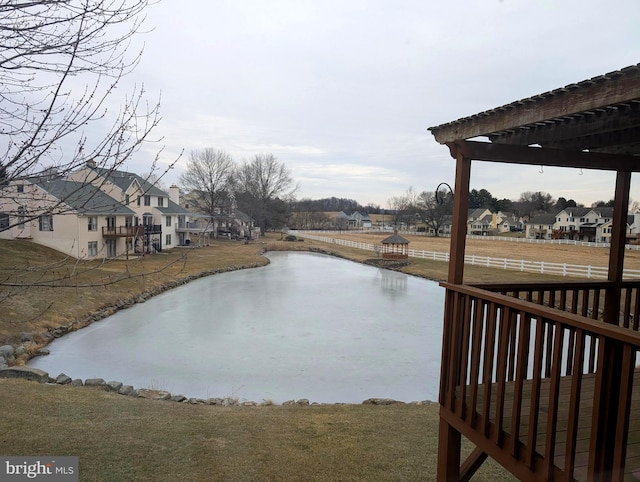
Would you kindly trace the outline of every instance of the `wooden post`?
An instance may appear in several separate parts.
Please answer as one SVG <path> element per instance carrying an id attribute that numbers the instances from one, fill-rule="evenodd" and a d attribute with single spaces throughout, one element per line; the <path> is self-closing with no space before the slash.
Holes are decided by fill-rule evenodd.
<path id="1" fill-rule="evenodd" d="M 456 175 L 454 197 L 452 230 L 451 237 L 448 282 L 458 284 L 463 283 L 464 267 L 464 255 L 466 239 L 466 228 L 468 213 L 469 190 L 471 159 L 464 157 L 460 154 L 455 154 L 456 160 Z M 461 443 L 461 434 L 444 420 L 441 415 L 439 426 L 439 442 L 437 480 L 448 481 L 458 481 L 460 477 Z M 450 297 L 446 296 L 448 302 L 445 308 L 445 314 L 443 330 L 442 360 L 441 365 L 441 390 L 444 388 L 450 390 L 455 389 L 442 382 L 447 379 L 452 355 L 448 350 L 452 345 L 451 340 L 455 339 L 453 344 L 459 345 L 461 333 L 451 316 L 452 310 Z M 445 394 L 440 393 L 440 402 L 442 405 Z M 441 411 L 449 409 L 441 406 Z"/>
<path id="2" fill-rule="evenodd" d="M 622 470 L 613 466 L 614 461 L 624 464 L 624 454 L 619 453 L 626 450 L 626 434 L 622 446 L 616 448 L 616 427 L 620 417 L 628 417 L 629 411 L 631 390 L 622 390 L 629 395 L 626 401 L 620 399 L 622 383 L 629 383 L 622 374 L 630 372 L 623 365 L 623 351 L 619 343 L 608 340 L 599 349 L 599 354 L 592 419 L 596 432 L 591 438 L 589 472 L 589 481 L 601 481 L 622 480 Z M 626 171 L 617 171 L 608 274 L 608 279 L 612 284 L 605 291 L 604 321 L 618 326 L 620 308 L 626 234 L 626 220 L 628 207 L 631 173 Z M 617 477 L 612 477 L 615 472 Z"/>
<path id="3" fill-rule="evenodd" d="M 453 216 L 450 249 L 450 258 L 448 274 L 448 283 L 460 284 L 463 282 L 464 264 L 464 254 L 465 250 L 469 197 L 469 187 L 470 179 L 471 159 L 465 158 L 460 154 L 456 154 L 456 174 L 453 209 Z"/>

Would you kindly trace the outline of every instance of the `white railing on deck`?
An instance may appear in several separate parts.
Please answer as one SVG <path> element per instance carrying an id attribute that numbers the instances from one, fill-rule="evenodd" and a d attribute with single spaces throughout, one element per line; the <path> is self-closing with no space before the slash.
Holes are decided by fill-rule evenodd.
<path id="1" fill-rule="evenodd" d="M 576 265 L 564 263 L 555 263 L 540 261 L 517 260 L 502 258 L 496 258 L 473 255 L 465 255 L 465 264 L 501 269 L 561 276 L 565 276 L 593 279 L 607 279 L 607 267 L 602 267 L 587 265 Z M 381 251 L 381 246 L 377 245 L 313 234 L 297 231 L 289 231 L 297 236 L 322 242 L 377 252 Z M 450 253 L 409 249 L 409 257 L 448 262 Z M 635 279 L 640 278 L 640 270 L 624 269 L 624 279 Z"/>

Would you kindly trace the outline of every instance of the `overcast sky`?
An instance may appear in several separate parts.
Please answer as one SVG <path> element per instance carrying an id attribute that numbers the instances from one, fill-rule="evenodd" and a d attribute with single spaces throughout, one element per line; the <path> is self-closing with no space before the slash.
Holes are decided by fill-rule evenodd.
<path id="1" fill-rule="evenodd" d="M 438 145 L 427 128 L 631 65 L 640 63 L 640 2 L 636 0 L 445 0 L 437 2 L 429 0 L 228 0 L 165 0 L 149 8 L 145 26 L 154 30 L 142 36 L 145 46 L 142 63 L 126 82 L 143 83 L 151 98 L 161 96 L 162 123 L 154 132 L 165 147 L 160 160 L 165 166 L 184 151 L 175 168 L 169 172 L 165 183 L 177 182 L 192 149 L 210 147 L 226 151 L 239 162 L 258 153 L 271 153 L 286 164 L 299 185 L 298 198 L 343 197 L 387 207 L 389 198 L 404 194 L 408 188 L 433 191 L 440 182 L 454 183 L 454 162 L 445 146 Z M 588 205 L 597 200 L 613 198 L 614 176 L 602 172 L 516 167 L 477 162 L 472 167 L 471 188 L 488 189 L 495 197 L 517 199 L 523 191 L 543 191 Z M 148 170 L 154 144 L 131 160 L 127 168 L 141 172 Z M 640 201 L 640 182 L 634 176 L 631 197 Z"/>

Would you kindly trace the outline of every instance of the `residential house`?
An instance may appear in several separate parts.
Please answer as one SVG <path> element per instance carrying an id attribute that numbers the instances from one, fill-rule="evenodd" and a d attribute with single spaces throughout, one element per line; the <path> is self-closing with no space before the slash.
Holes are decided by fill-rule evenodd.
<path id="1" fill-rule="evenodd" d="M 95 167 L 91 162 L 86 166 L 70 174 L 68 178 L 85 183 L 90 183 L 114 199 L 135 211 L 134 226 L 143 226 L 144 236 L 138 240 L 135 247 L 137 251 L 148 253 L 191 244 L 191 233 L 197 238 L 208 228 L 198 225 L 190 225 L 192 213 L 178 204 L 179 192 L 173 185 L 173 201 L 170 194 L 160 189 L 135 173 L 118 170 L 109 170 Z"/>
<path id="2" fill-rule="evenodd" d="M 51 176 L 20 179 L 13 181 L 3 188 L 3 192 L 0 196 L 0 211 L 5 229 L 0 226 L 0 239 L 23 239 L 52 248 L 77 258 L 96 258 L 113 257 L 133 252 L 135 239 L 142 233 L 134 225 L 135 212 L 104 193 L 94 186 Z"/>
<path id="3" fill-rule="evenodd" d="M 135 173 L 125 171 L 99 169 L 92 162 L 83 167 L 62 178 L 51 171 L 36 177 L 20 178 L 3 187 L 0 197 L 0 237 L 8 239 L 27 239 L 53 248 L 78 258 L 98 258 L 123 256 L 132 253 L 150 253 L 178 246 L 185 246 L 192 243 L 192 239 L 199 242 L 213 231 L 213 226 L 179 205 L 179 189 L 173 185 L 168 194 Z"/>
<path id="4" fill-rule="evenodd" d="M 372 227 L 372 223 L 371 219 L 367 213 L 361 213 L 357 211 L 351 214 L 347 214 L 341 210 L 336 216 L 336 224 L 339 226 L 344 225 L 348 229 L 369 229 Z"/>
<path id="5" fill-rule="evenodd" d="M 556 220 L 556 215 L 545 213 L 533 217 L 526 225 L 526 237 L 536 239 L 553 239 L 554 227 Z"/>

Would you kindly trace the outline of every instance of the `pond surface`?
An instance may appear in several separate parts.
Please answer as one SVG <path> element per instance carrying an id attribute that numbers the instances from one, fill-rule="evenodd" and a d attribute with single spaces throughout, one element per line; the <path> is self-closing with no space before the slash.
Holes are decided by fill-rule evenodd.
<path id="1" fill-rule="evenodd" d="M 444 290 L 434 282 L 333 257 L 312 253 L 274 252 L 267 255 L 271 262 L 268 266 L 205 277 L 167 292 L 54 341 L 49 345 L 50 355 L 33 359 L 28 365 L 46 370 L 53 378 L 62 372 L 73 378 L 101 378 L 120 381 L 138 388 L 154 388 L 198 398 L 231 397 L 259 402 L 267 399 L 279 404 L 287 400 L 304 398 L 321 403 L 359 403 L 371 397 L 391 398 L 402 401 L 437 400 L 441 346 Z"/>

